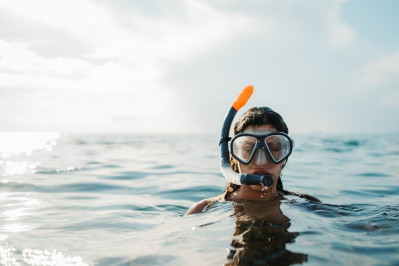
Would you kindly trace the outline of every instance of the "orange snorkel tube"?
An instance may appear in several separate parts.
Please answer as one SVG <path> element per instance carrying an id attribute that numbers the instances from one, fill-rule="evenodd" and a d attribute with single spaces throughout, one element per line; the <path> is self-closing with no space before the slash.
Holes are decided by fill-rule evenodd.
<path id="1" fill-rule="evenodd" d="M 231 167 L 230 162 L 230 157 L 228 147 L 228 142 L 231 138 L 229 137 L 229 133 L 232 122 L 236 114 L 247 102 L 251 96 L 253 92 L 254 88 L 252 85 L 249 85 L 241 91 L 241 92 L 226 115 L 225 118 L 222 129 L 220 143 L 219 143 L 221 150 L 221 170 L 226 179 L 230 182 L 237 185 L 262 185 L 267 187 L 271 186 L 274 182 L 274 178 L 270 175 L 262 175 L 242 174 L 234 172 Z"/>

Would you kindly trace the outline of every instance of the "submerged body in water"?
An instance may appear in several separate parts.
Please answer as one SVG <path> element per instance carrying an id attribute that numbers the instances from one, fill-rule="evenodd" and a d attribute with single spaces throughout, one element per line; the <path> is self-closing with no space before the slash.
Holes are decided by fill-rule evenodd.
<path id="1" fill-rule="evenodd" d="M 286 244 L 294 242 L 296 237 L 298 236 L 298 232 L 289 232 L 290 222 L 289 218 L 283 214 L 280 208 L 280 199 L 266 202 L 237 202 L 233 203 L 234 211 L 232 215 L 235 219 L 236 226 L 233 234 L 230 251 L 226 258 L 225 266 L 236 265 L 284 265 L 299 264 L 307 261 L 308 257 L 307 254 L 297 253 L 287 250 Z"/>

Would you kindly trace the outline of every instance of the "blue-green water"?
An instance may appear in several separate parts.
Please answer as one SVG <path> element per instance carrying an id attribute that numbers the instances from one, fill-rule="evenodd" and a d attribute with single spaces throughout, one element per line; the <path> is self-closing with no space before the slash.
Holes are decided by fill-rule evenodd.
<path id="1" fill-rule="evenodd" d="M 284 189 L 315 195 L 322 200 L 324 204 L 317 204 L 292 196 L 280 201 L 260 203 L 216 203 L 197 215 L 183 216 L 187 209 L 195 202 L 222 193 L 226 183 L 219 170 L 218 135 L 165 135 L 143 136 L 120 134 L 87 134 L 73 135 L 53 133 L 0 133 L 0 265 L 288 265 L 298 263 L 313 265 L 399 265 L 399 134 L 294 136 L 296 146 L 283 173 Z"/>

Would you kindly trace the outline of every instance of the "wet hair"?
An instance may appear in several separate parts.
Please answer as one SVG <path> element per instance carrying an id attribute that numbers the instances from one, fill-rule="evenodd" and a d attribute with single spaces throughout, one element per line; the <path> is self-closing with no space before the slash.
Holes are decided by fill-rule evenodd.
<path id="1" fill-rule="evenodd" d="M 288 134 L 288 128 L 283 119 L 278 113 L 267 107 L 253 107 L 243 114 L 236 123 L 234 127 L 234 135 L 242 133 L 249 126 L 260 126 L 268 124 L 273 126 L 278 132 L 283 132 Z M 241 186 L 229 182 L 225 188 L 226 198 L 231 193 L 239 188 Z M 239 163 L 230 153 L 230 163 L 232 168 L 235 172 L 239 173 Z M 287 193 L 283 188 L 283 184 L 280 177 L 277 183 L 277 190 L 285 194 Z"/>

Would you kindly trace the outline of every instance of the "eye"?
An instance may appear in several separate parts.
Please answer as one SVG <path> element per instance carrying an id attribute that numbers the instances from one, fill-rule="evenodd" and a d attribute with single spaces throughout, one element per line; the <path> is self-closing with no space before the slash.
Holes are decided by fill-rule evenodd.
<path id="1" fill-rule="evenodd" d="M 268 142 L 267 145 L 268 146 L 270 151 L 273 152 L 280 152 L 282 147 L 281 142 Z"/>
<path id="2" fill-rule="evenodd" d="M 248 153 L 251 153 L 255 145 L 253 142 L 245 142 L 243 146 L 243 150 Z"/>

